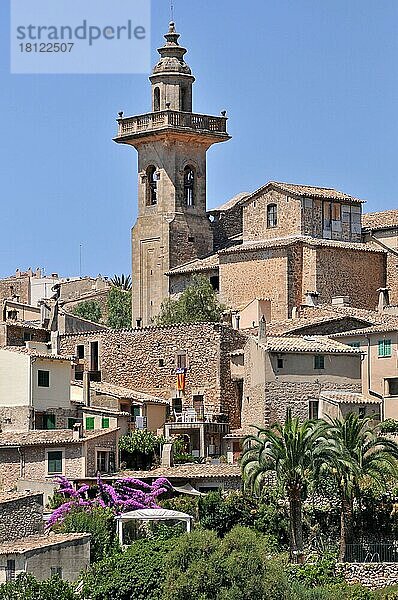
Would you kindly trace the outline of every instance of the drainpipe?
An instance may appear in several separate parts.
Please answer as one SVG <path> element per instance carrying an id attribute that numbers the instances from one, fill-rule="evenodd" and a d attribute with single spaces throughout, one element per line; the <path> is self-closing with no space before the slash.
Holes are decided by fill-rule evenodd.
<path id="1" fill-rule="evenodd" d="M 384 419 L 384 389 L 382 395 L 376 392 L 371 389 L 371 340 L 369 335 L 366 335 L 368 352 L 368 389 L 369 395 L 376 397 L 382 400 L 381 405 L 381 409 L 380 420 L 383 421 Z"/>

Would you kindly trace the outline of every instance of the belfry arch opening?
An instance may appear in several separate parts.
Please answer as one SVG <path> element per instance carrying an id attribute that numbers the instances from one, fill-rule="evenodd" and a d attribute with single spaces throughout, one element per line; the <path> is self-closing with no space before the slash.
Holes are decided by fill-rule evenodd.
<path id="1" fill-rule="evenodd" d="M 158 204 L 158 190 L 157 186 L 158 180 L 157 168 L 153 165 L 149 165 L 146 170 L 146 206 L 152 206 Z"/>
<path id="2" fill-rule="evenodd" d="M 156 112 L 160 111 L 160 107 L 161 103 L 160 98 L 160 89 L 159 87 L 155 87 L 154 92 L 154 102 L 153 100 L 154 106 L 154 112 Z"/>
<path id="3" fill-rule="evenodd" d="M 187 207 L 191 207 L 195 206 L 195 170 L 191 165 L 187 165 L 184 170 L 184 202 Z"/>

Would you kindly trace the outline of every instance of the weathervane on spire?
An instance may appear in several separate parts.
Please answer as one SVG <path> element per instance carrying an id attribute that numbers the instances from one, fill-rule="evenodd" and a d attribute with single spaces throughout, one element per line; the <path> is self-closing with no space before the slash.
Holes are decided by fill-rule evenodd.
<path id="1" fill-rule="evenodd" d="M 173 23 L 174 19 L 174 7 L 173 0 L 170 0 L 170 10 L 171 20 Z"/>

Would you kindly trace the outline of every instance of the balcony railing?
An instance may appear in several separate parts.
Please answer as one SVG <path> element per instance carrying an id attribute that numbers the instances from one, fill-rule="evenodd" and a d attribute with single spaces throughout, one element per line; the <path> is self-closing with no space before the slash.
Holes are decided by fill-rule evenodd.
<path id="1" fill-rule="evenodd" d="M 165 128 L 173 128 L 193 130 L 208 133 L 223 134 L 227 135 L 226 124 L 228 119 L 224 116 L 213 116 L 169 110 L 150 113 L 142 115 L 118 119 L 118 138 Z"/>
<path id="2" fill-rule="evenodd" d="M 228 420 L 226 415 L 220 413 L 196 411 L 195 409 L 187 409 L 181 412 L 173 412 L 168 421 L 170 423 L 176 423 L 180 424 L 189 423 L 226 423 Z"/>

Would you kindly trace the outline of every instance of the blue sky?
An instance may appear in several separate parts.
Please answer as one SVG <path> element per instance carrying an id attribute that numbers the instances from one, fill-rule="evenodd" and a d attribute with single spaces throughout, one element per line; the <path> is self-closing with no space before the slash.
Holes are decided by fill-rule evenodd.
<path id="1" fill-rule="evenodd" d="M 214 146 L 208 153 L 208 207 L 216 206 L 240 191 L 254 190 L 269 179 L 333 187 L 367 200 L 366 210 L 396 209 L 398 193 L 398 70 L 398 0 L 191 0 L 174 0 L 177 29 L 182 35 L 180 42 L 190 49 L 186 57 L 197 79 L 194 88 L 194 111 L 217 115 L 223 109 L 228 110 L 231 141 Z M 79 244 L 83 242 L 83 273 L 91 275 L 130 272 L 130 230 L 136 216 L 136 150 L 113 143 L 116 113 L 122 109 L 130 115 L 150 111 L 150 86 L 145 75 L 9 75 L 9 17 L 8 0 L 0 1 L 0 112 L 2 141 L 0 149 L 1 198 L 0 277 L 10 274 L 17 268 L 44 266 L 48 273 L 55 271 L 67 276 L 79 273 Z M 154 63 L 170 18 L 168 0 L 152 0 L 152 42 Z"/>

